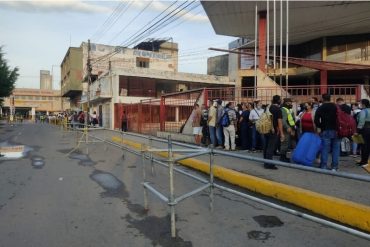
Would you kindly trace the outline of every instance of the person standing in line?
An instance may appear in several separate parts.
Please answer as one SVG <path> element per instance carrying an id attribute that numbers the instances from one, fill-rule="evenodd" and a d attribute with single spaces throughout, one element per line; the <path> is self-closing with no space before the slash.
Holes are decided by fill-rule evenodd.
<path id="1" fill-rule="evenodd" d="M 280 137 L 280 141 L 284 141 L 285 140 L 285 136 L 283 131 L 282 120 L 282 112 L 280 108 L 281 101 L 281 97 L 278 95 L 274 95 L 272 99 L 272 104 L 269 109 L 266 109 L 266 113 L 268 111 L 271 113 L 272 121 L 273 128 L 271 132 L 267 134 L 265 134 L 265 140 L 264 155 L 264 159 L 268 159 L 272 161 L 274 152 L 276 150 L 279 139 Z M 274 165 L 267 162 L 263 165 L 265 169 L 279 169 Z"/>
<path id="2" fill-rule="evenodd" d="M 247 103 L 242 103 L 242 113 L 239 122 L 240 129 L 240 133 L 241 147 L 242 150 L 248 150 L 248 139 L 249 121 L 250 111 Z"/>
<path id="3" fill-rule="evenodd" d="M 359 103 L 356 103 L 352 105 L 352 114 L 356 122 L 356 126 L 358 126 L 359 120 L 359 114 L 361 111 L 360 106 L 359 108 Z M 352 157 L 355 158 L 357 157 L 357 153 L 359 146 L 360 145 L 353 141 L 352 142 Z"/>
<path id="4" fill-rule="evenodd" d="M 123 111 L 122 120 L 122 124 L 121 129 L 123 132 L 127 132 L 128 130 L 128 120 L 127 116 L 126 111 Z"/>
<path id="5" fill-rule="evenodd" d="M 193 111 L 192 117 L 192 121 L 193 133 L 195 137 L 195 144 L 200 145 L 201 142 L 202 128 L 200 124 L 201 120 L 202 113 L 200 108 L 198 104 L 196 104 Z"/>
<path id="6" fill-rule="evenodd" d="M 304 111 L 298 116 L 300 123 L 299 127 L 300 129 L 300 133 L 303 134 L 307 132 L 314 133 L 316 133 L 316 127 L 314 121 L 315 112 L 313 109 L 313 103 L 309 102 L 308 102 L 304 104 Z"/>
<path id="7" fill-rule="evenodd" d="M 217 111 L 217 102 L 213 102 L 213 105 L 210 107 L 208 117 L 208 125 L 211 142 L 211 147 L 214 148 L 215 148 L 217 144 L 216 133 L 216 129 Z"/>
<path id="8" fill-rule="evenodd" d="M 91 116 L 91 120 L 92 126 L 96 127 L 97 125 L 98 127 L 98 118 L 96 112 L 95 110 Z"/>
<path id="9" fill-rule="evenodd" d="M 263 110 L 261 101 L 257 100 L 254 103 L 254 108 L 250 113 L 249 118 L 251 125 L 251 150 L 252 152 L 256 150 L 257 149 L 257 145 L 258 141 L 262 150 L 265 144 L 264 135 L 263 135 L 258 132 L 257 132 L 255 123 L 259 120 L 261 115 L 264 113 L 264 108 Z"/>
<path id="10" fill-rule="evenodd" d="M 287 156 L 287 154 L 290 144 L 291 146 L 294 141 L 295 131 L 295 118 L 293 115 L 292 109 L 293 105 L 292 104 L 292 100 L 289 98 L 285 98 L 283 102 L 283 104 L 281 108 L 282 114 L 282 120 L 283 130 L 285 138 L 281 143 L 280 152 L 280 161 L 286 162 L 290 162 L 290 160 Z"/>
<path id="11" fill-rule="evenodd" d="M 224 139 L 223 128 L 220 124 L 220 121 L 222 117 L 224 110 L 223 106 L 222 105 L 222 100 L 217 100 L 217 111 L 216 128 L 216 139 L 217 137 L 218 148 L 223 148 L 224 143 L 223 141 Z"/>
<path id="12" fill-rule="evenodd" d="M 208 126 L 209 110 L 205 104 L 202 104 L 201 109 L 201 118 L 200 125 L 202 128 L 202 132 L 201 141 L 202 145 L 207 146 L 208 146 L 210 142 L 210 138 Z"/>
<path id="13" fill-rule="evenodd" d="M 224 150 L 230 150 L 230 142 L 231 144 L 231 151 L 235 151 L 236 146 L 235 143 L 235 138 L 237 127 L 237 120 L 236 113 L 234 108 L 234 104 L 233 102 L 229 102 L 226 106 L 225 111 L 227 113 L 229 120 L 230 123 L 229 126 L 223 128 L 225 142 L 224 145 L 225 146 Z"/>
<path id="14" fill-rule="evenodd" d="M 318 108 L 320 104 L 317 97 L 311 97 L 310 102 L 312 103 L 312 107 L 313 111 L 316 111 Z"/>
<path id="15" fill-rule="evenodd" d="M 331 149 L 332 156 L 331 171 L 337 171 L 339 166 L 340 146 L 340 140 L 337 135 L 337 108 L 335 104 L 329 101 L 331 98 L 329 94 L 323 94 L 322 97 L 323 103 L 316 111 L 314 120 L 317 130 L 321 137 L 323 146 L 321 152 L 321 156 L 320 169 L 328 169 L 327 165 L 329 153 Z"/>
<path id="16" fill-rule="evenodd" d="M 361 111 L 359 114 L 359 119 L 357 127 L 357 133 L 362 135 L 362 136 L 364 140 L 364 144 L 362 145 L 361 154 L 361 158 L 360 162 L 357 163 L 358 166 L 364 166 L 368 165 L 369 156 L 370 152 L 370 101 L 366 99 L 362 99 L 361 102 Z"/>

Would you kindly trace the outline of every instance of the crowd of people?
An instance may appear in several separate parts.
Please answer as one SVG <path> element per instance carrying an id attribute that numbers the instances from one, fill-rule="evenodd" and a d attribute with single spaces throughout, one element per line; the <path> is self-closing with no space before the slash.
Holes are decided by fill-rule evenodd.
<path id="1" fill-rule="evenodd" d="M 242 103 L 235 106 L 233 102 L 224 103 L 220 99 L 208 103 L 210 107 L 195 105 L 192 116 L 193 132 L 196 144 L 230 151 L 243 150 L 250 152 L 262 152 L 265 159 L 272 160 L 274 155 L 278 155 L 283 162 L 293 162 L 288 154 L 294 150 L 299 142 L 306 133 L 312 133 L 322 140 L 315 160 L 321 168 L 337 171 L 339 166 L 339 156 L 344 155 L 350 155 L 354 157 L 361 155 L 361 160 L 356 164 L 360 166 L 367 165 L 370 151 L 370 102 L 366 99 L 351 105 L 347 104 L 342 98 L 337 98 L 335 103 L 331 102 L 331 95 L 323 94 L 320 102 L 315 96 L 293 109 L 293 101 L 290 97 L 282 99 L 279 95 L 272 96 L 271 105 L 263 105 L 259 99 L 251 103 Z M 270 169 L 278 169 L 274 164 L 266 162 L 263 168 Z M 354 141 L 354 137 L 361 135 L 363 143 L 359 144 Z M 328 166 L 329 154 L 331 158 L 331 164 Z M 347 125 L 343 127 L 343 120 Z M 352 122 L 354 127 L 349 127 Z M 270 126 L 266 125 L 270 121 Z"/>

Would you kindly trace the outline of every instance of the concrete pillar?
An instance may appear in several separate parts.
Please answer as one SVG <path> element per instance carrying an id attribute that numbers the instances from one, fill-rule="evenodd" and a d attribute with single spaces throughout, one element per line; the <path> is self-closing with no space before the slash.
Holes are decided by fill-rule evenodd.
<path id="1" fill-rule="evenodd" d="M 327 93 L 327 70 L 321 70 L 320 73 L 320 93 L 323 94 Z"/>
<path id="2" fill-rule="evenodd" d="M 36 117 L 35 107 L 32 107 L 31 112 L 32 121 L 35 121 Z"/>
<path id="3" fill-rule="evenodd" d="M 175 110 L 175 122 L 179 122 L 179 107 L 176 107 Z"/>
<path id="4" fill-rule="evenodd" d="M 322 52 L 322 61 L 326 61 L 327 59 L 327 42 L 326 37 L 323 37 Z"/>
<path id="5" fill-rule="evenodd" d="M 259 69 L 263 71 L 264 73 L 266 70 L 266 29 L 267 25 L 266 15 L 266 11 L 261 11 L 260 13 L 259 11 L 258 30 L 258 55 L 260 55 L 258 58 L 258 63 Z"/>

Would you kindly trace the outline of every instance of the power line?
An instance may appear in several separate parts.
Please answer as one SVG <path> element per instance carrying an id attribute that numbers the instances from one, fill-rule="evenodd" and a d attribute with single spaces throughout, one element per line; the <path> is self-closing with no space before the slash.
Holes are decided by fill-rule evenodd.
<path id="1" fill-rule="evenodd" d="M 122 29 L 121 28 L 121 32 L 120 30 L 118 34 L 117 32 L 117 36 L 116 34 L 115 37 L 110 40 L 109 43 L 110 43 L 114 40 L 121 34 L 122 34 L 123 31 L 127 29 L 126 28 L 142 14 L 153 2 L 153 0 L 149 2 L 135 17 Z M 131 1 L 130 5 L 132 3 Z"/>
<path id="2" fill-rule="evenodd" d="M 176 1 L 169 6 L 156 17 L 151 21 L 149 22 L 140 29 L 135 33 L 132 35 L 127 39 L 120 44 L 122 45 L 126 43 L 135 37 L 139 36 L 140 35 L 146 31 L 154 26 L 165 18 L 169 15 L 173 13 L 177 8 L 185 4 L 187 2 L 185 2 L 179 6 L 174 10 L 172 11 L 161 19 L 156 22 L 146 29 L 140 33 L 141 29 L 142 30 L 152 22 L 156 19 L 160 17 L 163 14 L 175 4 L 178 2 Z"/>
<path id="3" fill-rule="evenodd" d="M 183 4 L 178 7 L 173 11 L 169 14 L 171 14 L 170 16 L 166 15 L 165 17 L 161 19 L 159 25 L 158 23 L 156 27 L 151 26 L 153 27 L 152 30 L 150 30 L 151 27 L 146 30 L 140 34 L 127 45 L 128 46 L 134 44 L 138 42 L 144 38 L 155 32 L 168 25 L 170 20 L 176 17 L 176 15 L 194 3 L 195 1 L 190 2 L 190 3 L 183 7 Z M 177 12 L 173 14 L 172 13 L 177 10 Z M 179 18 L 181 17 L 177 17 L 175 20 Z M 178 8 L 182 7 L 181 9 Z"/>
<path id="4" fill-rule="evenodd" d="M 92 36 L 92 38 L 94 38 L 98 36 L 98 34 L 102 32 L 105 26 L 110 22 L 111 22 L 112 18 L 116 15 L 118 11 L 124 3 L 122 0 L 121 2 L 119 2 L 115 9 L 112 12 L 109 16 L 104 22 L 97 30 Z"/>
<path id="5" fill-rule="evenodd" d="M 98 39 L 99 40 L 105 33 L 111 29 L 114 25 L 121 17 L 128 9 L 132 2 L 128 3 L 130 4 L 126 4 L 125 8 L 120 10 L 120 13 L 116 18 L 104 31 Z"/>

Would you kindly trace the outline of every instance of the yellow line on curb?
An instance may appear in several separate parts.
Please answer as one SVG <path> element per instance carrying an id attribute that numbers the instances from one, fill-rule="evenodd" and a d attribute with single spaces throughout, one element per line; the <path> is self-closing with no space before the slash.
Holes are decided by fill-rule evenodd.
<path id="1" fill-rule="evenodd" d="M 370 207 L 365 205 L 321 194 L 297 187 L 284 184 L 256 177 L 219 166 L 215 165 L 213 170 L 214 172 L 214 176 L 222 180 L 246 189 L 271 197 L 290 203 L 309 210 L 315 213 L 368 232 L 370 232 Z M 208 163 L 191 158 L 177 162 L 183 165 L 209 174 L 209 165 Z M 127 140 L 123 140 L 119 137 L 113 137 L 111 140 L 125 144 L 140 150 L 141 148 L 141 144 Z M 167 152 L 159 152 L 158 155 L 165 157 L 167 157 Z"/>

